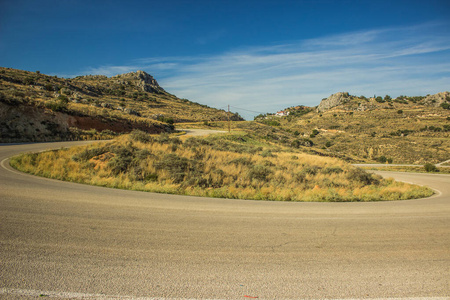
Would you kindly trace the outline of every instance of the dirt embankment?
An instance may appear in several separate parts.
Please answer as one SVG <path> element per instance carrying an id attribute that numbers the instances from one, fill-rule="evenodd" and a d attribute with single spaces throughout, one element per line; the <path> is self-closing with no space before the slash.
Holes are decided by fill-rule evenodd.
<path id="1" fill-rule="evenodd" d="M 101 116 L 78 116 L 72 115 L 62 112 L 57 112 L 44 108 L 26 105 L 10 105 L 0 102 L 0 142 L 35 142 L 52 141 L 69 140 L 78 139 L 75 133 L 78 130 L 89 130 L 94 129 L 100 132 L 105 130 L 109 130 L 118 133 L 129 132 L 134 129 L 137 129 L 151 133 L 157 133 L 164 132 L 168 130 L 167 126 L 163 124 L 150 124 L 138 121 L 134 122 L 129 120 L 119 119 L 107 119 Z"/>

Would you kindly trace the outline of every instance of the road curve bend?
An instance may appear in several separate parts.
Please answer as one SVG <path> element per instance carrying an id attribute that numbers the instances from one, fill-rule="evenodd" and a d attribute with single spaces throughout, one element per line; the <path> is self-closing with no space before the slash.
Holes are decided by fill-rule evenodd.
<path id="1" fill-rule="evenodd" d="M 7 158 L 24 151 L 35 151 L 79 144 L 67 143 L 0 145 L 0 252 L 1 258 L 0 299 L 34 299 L 40 295 L 65 299 L 245 299 L 253 297 L 260 299 L 383 299 L 388 298 L 447 299 L 450 295 L 450 175 L 381 173 L 400 180 L 427 185 L 439 191 L 432 198 L 404 201 L 361 203 L 297 203 L 252 201 L 190 197 L 128 191 L 63 182 L 31 176 L 10 169 Z"/>

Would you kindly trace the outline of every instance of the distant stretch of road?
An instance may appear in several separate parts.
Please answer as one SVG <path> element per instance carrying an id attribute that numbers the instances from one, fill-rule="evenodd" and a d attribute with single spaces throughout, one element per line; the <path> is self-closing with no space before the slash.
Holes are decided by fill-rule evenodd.
<path id="1" fill-rule="evenodd" d="M 200 129 L 178 129 L 178 131 L 182 131 L 186 133 L 186 135 L 191 136 L 204 136 L 212 134 L 222 133 L 226 133 L 227 131 L 218 130 Z"/>
<path id="2" fill-rule="evenodd" d="M 7 158 L 24 151 L 35 151 L 79 144 L 67 143 L 0 145 L 0 259 L 0 299 L 36 299 L 40 296 L 69 299 L 253 299 L 375 299 L 397 298 L 430 299 L 450 299 L 450 176 L 406 173 L 379 173 L 404 181 L 428 185 L 438 191 L 432 198 L 406 201 L 359 203 L 298 203 L 253 201 L 191 197 L 127 191 L 63 182 L 26 175 L 10 168 Z"/>

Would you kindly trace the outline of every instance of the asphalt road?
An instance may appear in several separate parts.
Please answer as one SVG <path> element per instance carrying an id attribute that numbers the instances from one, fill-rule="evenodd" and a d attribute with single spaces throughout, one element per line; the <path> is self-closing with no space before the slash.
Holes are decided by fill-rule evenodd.
<path id="1" fill-rule="evenodd" d="M 219 130 L 201 129 L 178 129 L 178 131 L 183 131 L 189 136 L 204 136 L 212 134 L 222 133 L 226 133 L 228 131 Z"/>
<path id="2" fill-rule="evenodd" d="M 61 147 L 62 143 L 0 146 L 0 253 L 1 257 L 0 299 L 33 299 L 42 296 L 76 299 L 219 299 L 291 299 L 384 298 L 450 299 L 450 175 L 440 175 L 389 173 L 393 178 L 428 185 L 440 191 L 436 196 L 426 199 L 403 201 L 367 203 L 287 203 L 189 197 L 117 190 L 58 181 L 35 177 L 12 170 L 5 159 L 19 152 Z"/>

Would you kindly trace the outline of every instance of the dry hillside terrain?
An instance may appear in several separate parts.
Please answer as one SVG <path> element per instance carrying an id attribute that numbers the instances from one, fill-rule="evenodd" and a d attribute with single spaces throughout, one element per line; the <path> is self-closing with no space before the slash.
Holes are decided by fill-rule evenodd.
<path id="1" fill-rule="evenodd" d="M 68 79 L 45 75 L 38 72 L 31 72 L 5 68 L 0 68 L 0 117 L 1 121 L 0 142 L 67 140 L 85 138 L 104 138 L 113 136 L 118 133 L 129 132 L 133 129 L 139 129 L 151 133 L 172 132 L 174 123 L 184 121 L 227 120 L 226 111 L 219 110 L 184 99 L 180 99 L 164 90 L 150 74 L 140 71 L 110 77 L 95 75 L 84 76 Z M 230 115 L 233 120 L 242 120 L 238 115 Z"/>
<path id="2" fill-rule="evenodd" d="M 300 106 L 287 108 L 288 116 L 267 115 L 256 118 L 258 122 L 270 125 L 276 130 L 284 134 L 284 143 L 297 147 L 307 147 L 324 155 L 340 157 L 353 162 L 410 163 L 414 164 L 437 163 L 450 159 L 450 92 L 445 92 L 424 97 L 413 97 L 401 96 L 395 99 L 388 96 L 371 98 L 353 96 L 346 93 L 337 93 L 323 100 L 317 108 Z"/>

